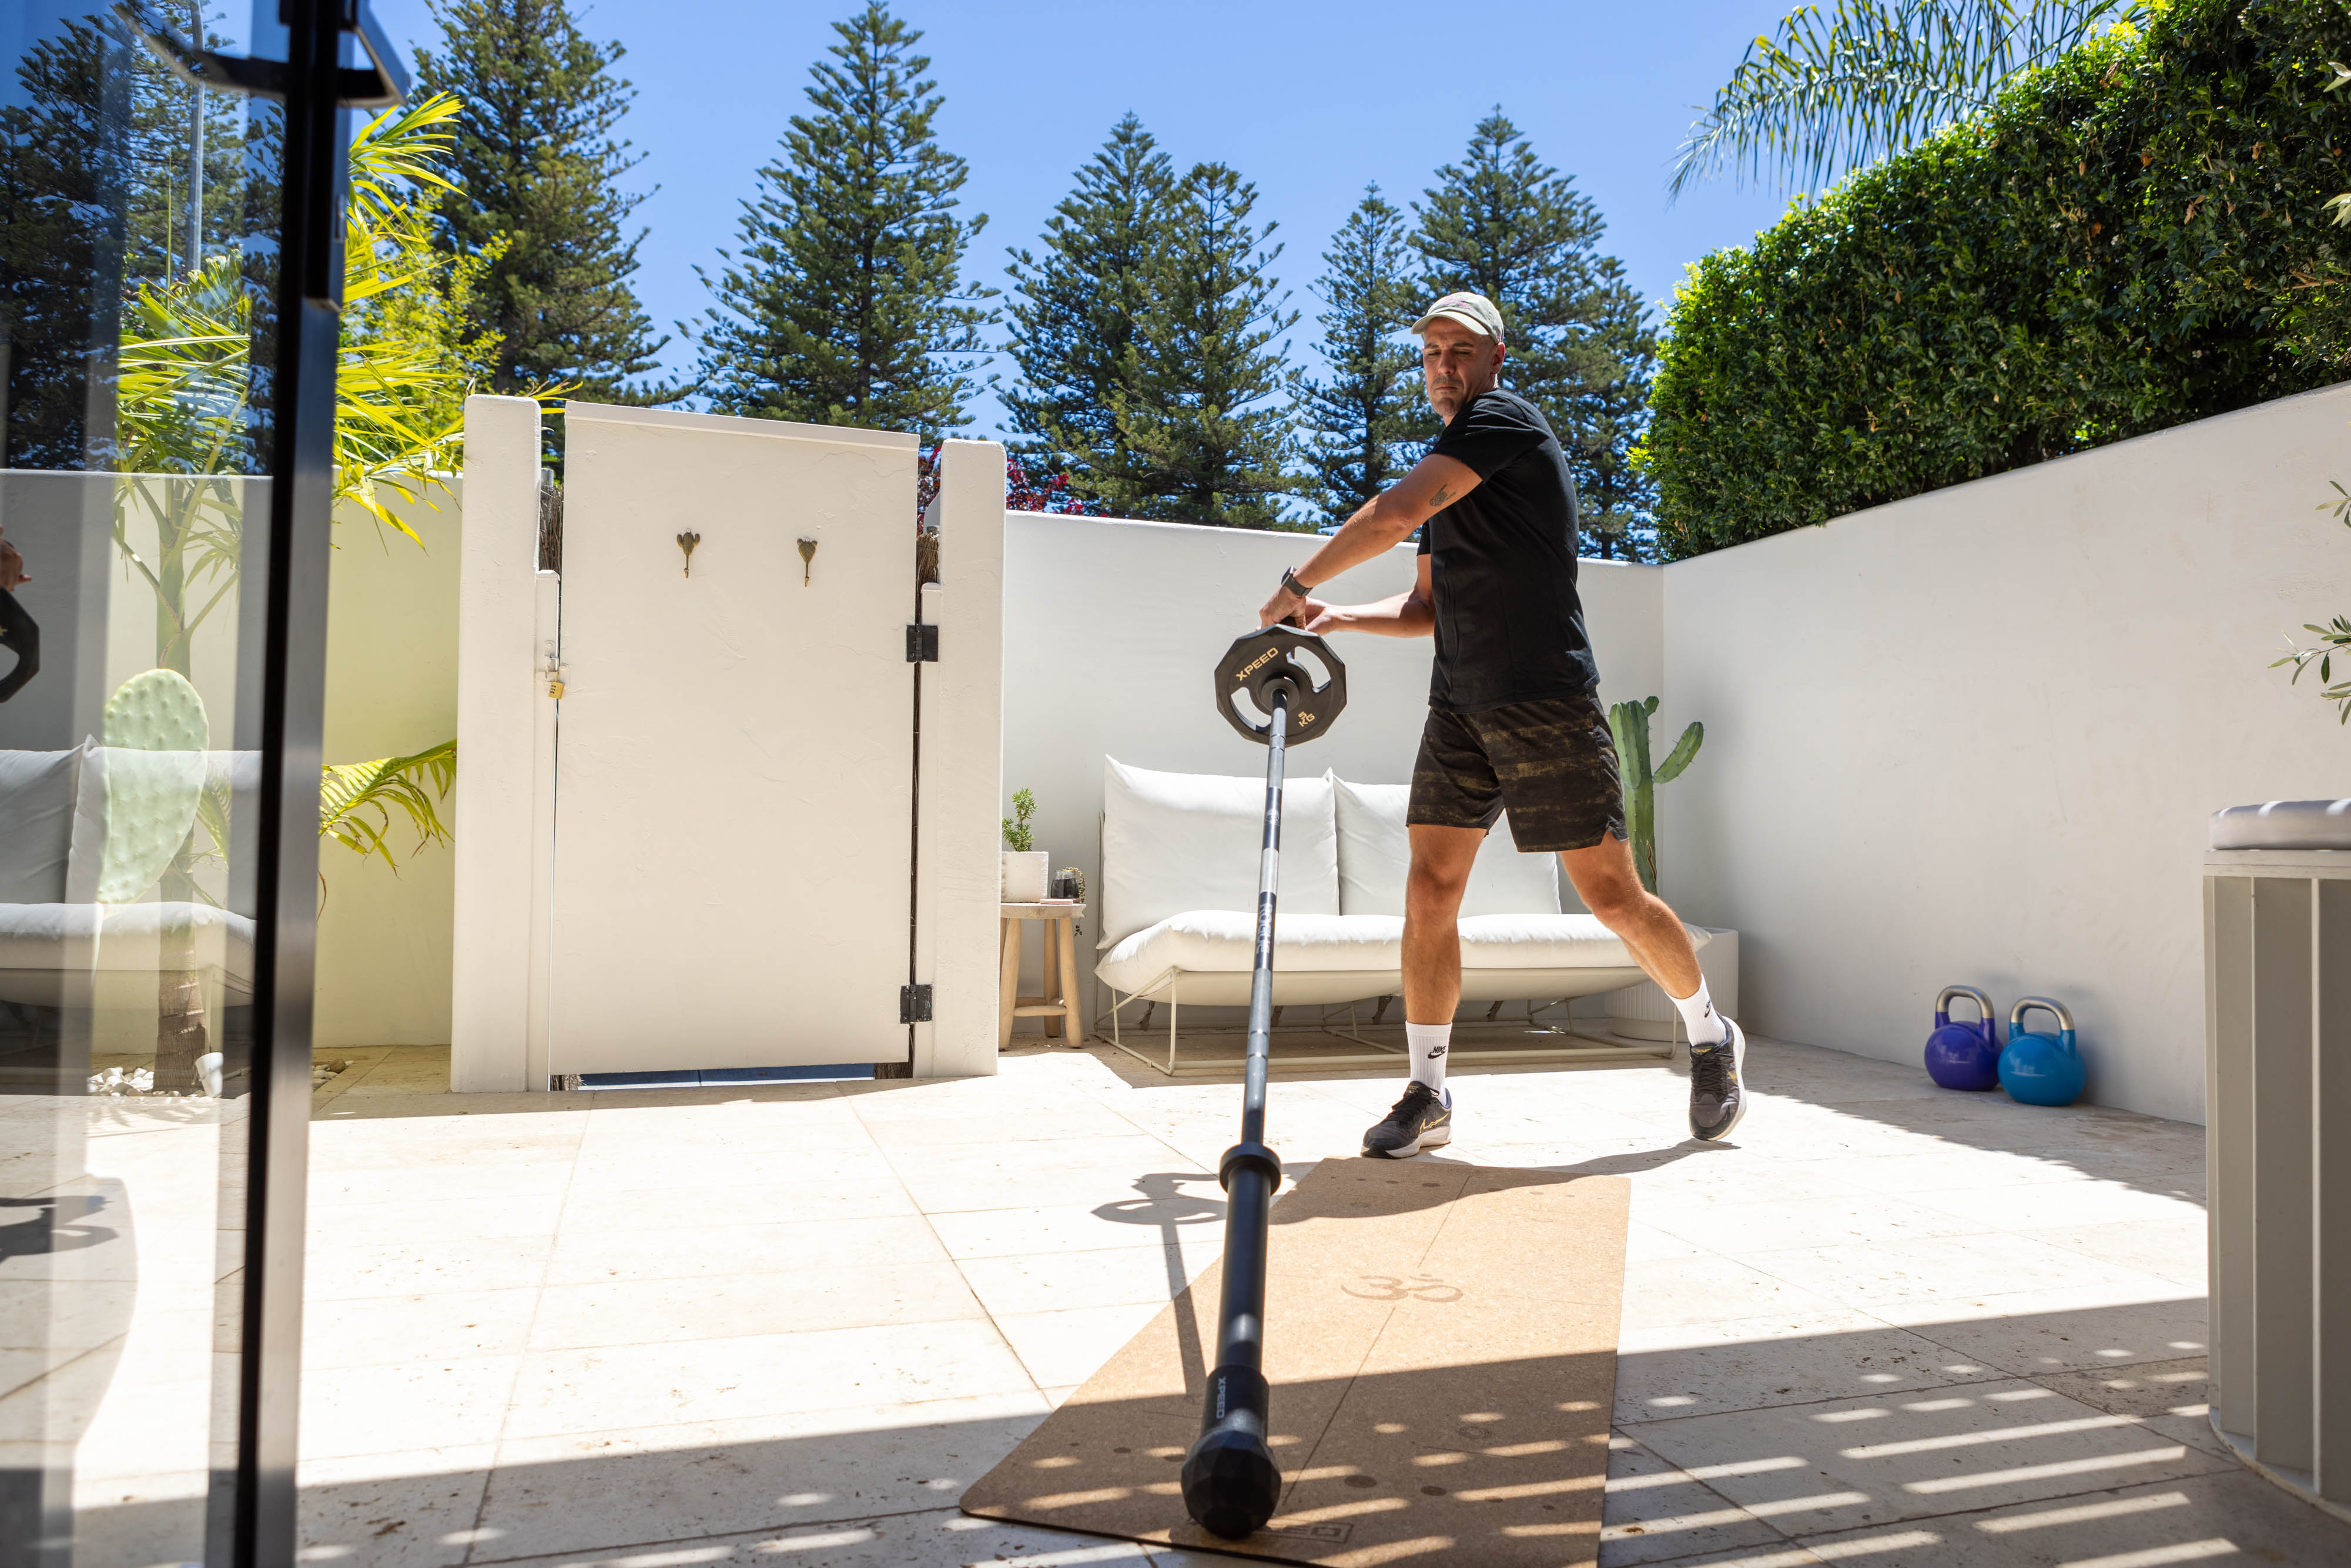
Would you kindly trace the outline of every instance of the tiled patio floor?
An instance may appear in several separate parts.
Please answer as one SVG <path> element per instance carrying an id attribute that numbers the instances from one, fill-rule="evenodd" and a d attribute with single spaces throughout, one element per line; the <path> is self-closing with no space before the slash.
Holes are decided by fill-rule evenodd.
<path id="1" fill-rule="evenodd" d="M 322 1089 L 314 1134 L 304 1447 L 307 1561 L 426 1567 L 488 1563 L 912 1568 L 995 1563 L 1204 1564 L 1231 1561 L 962 1518 L 954 1500 L 1216 1255 L 1220 1231 L 1215 1160 L 1235 1133 L 1231 1083 L 1173 1082 L 1072 1050 L 1010 1055 L 996 1079 L 511 1096 L 444 1094 L 445 1056 L 378 1052 Z M 2291 1499 L 2228 1458 L 2203 1419 L 2203 1150 L 2199 1128 L 2092 1108 L 2052 1112 L 1933 1089 L 1917 1071 L 1761 1040 L 1750 1057 L 1759 1101 L 1729 1147 L 1686 1140 L 1683 1081 L 1662 1066 L 1458 1074 L 1458 1160 L 1625 1173 L 1635 1190 L 1604 1563 L 2134 1568 L 2241 1555 L 2273 1564 L 2351 1563 L 2351 1528 Z M 1276 1081 L 1270 1126 L 1295 1175 L 1317 1156 L 1347 1154 L 1395 1092 L 1392 1077 Z"/>

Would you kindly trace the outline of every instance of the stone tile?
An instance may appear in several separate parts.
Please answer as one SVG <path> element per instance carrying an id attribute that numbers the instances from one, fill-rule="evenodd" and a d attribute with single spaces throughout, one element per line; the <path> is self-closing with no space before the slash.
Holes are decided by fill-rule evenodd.
<path id="1" fill-rule="evenodd" d="M 632 1548 L 523 1557 L 475 1554 L 474 1564 L 513 1563 L 518 1568 L 1151 1568 L 1153 1558 L 1141 1544 L 967 1517 L 949 1508 L 936 1511 L 843 1521 L 822 1525 L 737 1534 L 669 1543 L 649 1542 Z"/>
<path id="2" fill-rule="evenodd" d="M 651 1539 L 685 1539 L 927 1510 L 950 1503 L 1032 1430 L 1048 1407 L 1037 1393 L 1028 1392 L 829 1411 L 508 1440 L 500 1446 L 483 1512 L 479 1555 L 590 1550 Z"/>
<path id="3" fill-rule="evenodd" d="M 888 1151 L 889 1161 L 920 1207 L 928 1213 L 1069 1204 L 1073 1201 L 1114 1202 L 1134 1197 L 1134 1182 L 1146 1173 L 1195 1174 L 1192 1162 L 1159 1140 L 1139 1134 L 1125 1137 L 1063 1139 L 1006 1152 L 981 1145 L 943 1149 L 901 1148 Z"/>
<path id="4" fill-rule="evenodd" d="M 1165 1301 L 997 1317 L 996 1323 L 1040 1388 L 1081 1385 L 1103 1365 L 1114 1353 L 1143 1330 L 1166 1304 Z"/>
<path id="5" fill-rule="evenodd" d="M 2068 1397 L 2110 1413 L 2146 1416 L 2170 1415 L 2203 1415 L 2206 1407 L 2208 1359 L 2200 1355 L 2168 1361 L 2153 1362 L 2039 1376 L 2035 1381 Z"/>
<path id="6" fill-rule="evenodd" d="M 1037 1257 L 967 1260 L 960 1265 L 964 1278 L 991 1315 L 1003 1316 L 1145 1302 L 1165 1303 L 1181 1292 L 1191 1278 L 1221 1256 L 1221 1237 L 1207 1237 L 1190 1246 L 1145 1246 L 1053 1253 Z"/>
<path id="7" fill-rule="evenodd" d="M 1036 1386 L 996 1330 L 981 1319 L 528 1354 L 523 1360 L 505 1431 L 511 1438 L 802 1413 L 852 1406 L 1030 1391 Z"/>
<path id="8" fill-rule="evenodd" d="M 2200 1297 L 2117 1301 L 2097 1291 L 2042 1291 L 1937 1300 L 1884 1311 L 1881 1315 L 1970 1360 L 2016 1375 L 2033 1376 L 2097 1366 L 2168 1360 L 2206 1352 L 2206 1301 Z"/>
<path id="9" fill-rule="evenodd" d="M 815 1188 L 800 1184 L 752 1185 L 726 1183 L 609 1190 L 600 1188 L 569 1192 L 560 1215 L 562 1230 L 590 1232 L 696 1228 L 718 1226 L 733 1228 L 791 1221 L 914 1217 L 919 1212 L 894 1176 L 885 1181 L 843 1184 Z"/>
<path id="10" fill-rule="evenodd" d="M 1835 1300 L 1735 1260 L 1709 1255 L 1627 1262 L 1621 1329 L 1627 1332 L 1782 1313 L 1823 1313 L 1837 1309 Z"/>
<path id="11" fill-rule="evenodd" d="M 570 1183 L 575 1160 L 568 1155 L 561 1158 L 522 1164 L 500 1163 L 480 1166 L 435 1164 L 425 1158 L 394 1173 L 382 1170 L 313 1170 L 308 1183 L 308 1202 L 314 1228 L 322 1211 L 396 1202 L 472 1199 L 503 1202 L 528 1197 L 561 1194 Z"/>
<path id="12" fill-rule="evenodd" d="M 673 1231 L 564 1230 L 554 1239 L 546 1281 L 549 1285 L 598 1283 L 617 1280 L 656 1280 L 945 1260 L 946 1256 L 926 1223 L 917 1216 L 862 1219 L 828 1219 L 736 1227 L 699 1227 Z"/>
<path id="13" fill-rule="evenodd" d="M 1140 1130 L 1132 1120 L 1093 1101 L 1039 1107 L 1010 1114 L 881 1117 L 862 1124 L 874 1144 L 884 1149 L 945 1147 L 1085 1138 L 1118 1138 L 1136 1136 Z"/>
<path id="14" fill-rule="evenodd" d="M 304 1562 L 348 1562 L 373 1568 L 450 1568 L 465 1561 L 496 1448 L 481 1444 L 332 1459 L 305 1458 L 299 1467 L 298 1554 Z"/>
<path id="15" fill-rule="evenodd" d="M 1977 1220 L 1985 1228 L 2029 1232 L 2047 1228 L 2153 1220 L 2204 1223 L 2202 1205 L 2121 1181 L 2087 1176 L 2084 1180 L 2041 1184 L 2032 1194 L 2011 1194 L 1991 1201 L 1980 1193 L 1959 1190 L 1923 1191 L 1904 1196 L 1913 1205 Z"/>
<path id="16" fill-rule="evenodd" d="M 1669 1327 L 1625 1331 L 1620 1335 L 1615 1419 L 1624 1423 L 1807 1403 L 1978 1381 L 1999 1374 L 1916 1334 L 1858 1312 L 1843 1311 L 1695 1322 Z"/>
<path id="17" fill-rule="evenodd" d="M 1719 1252 L 1737 1256 L 1761 1252 L 1982 1233 L 1994 1228 L 1981 1222 L 1886 1197 L 1867 1197 L 1855 1195 L 1741 1206 L 1736 1224 L 1726 1224 L 1708 1209 L 1663 1209 L 1652 1222 L 1657 1228 Z"/>
<path id="18" fill-rule="evenodd" d="M 1894 1196 L 1924 1203 L 1923 1195 L 1938 1191 L 1953 1192 L 1980 1199 L 1986 1189 L 2032 1186 L 2092 1179 L 2091 1173 L 2051 1156 L 1946 1145 L 1923 1153 L 1854 1157 L 1808 1162 L 1809 1168 L 1844 1191 Z"/>
<path id="19" fill-rule="evenodd" d="M 2200 1293 L 2207 1290 L 2209 1235 L 2205 1217 L 2199 1212 L 2190 1218 L 2159 1218 L 2037 1229 L 2019 1233 L 2042 1242 L 2160 1278 Z"/>
<path id="20" fill-rule="evenodd" d="M 2002 1291 L 2092 1290 L 2154 1301 L 2178 1293 L 2176 1283 L 2018 1235 L 1980 1235 L 1865 1243 L 1749 1254 L 1742 1260 L 1756 1270 L 1873 1312 L 1995 1290 Z"/>
<path id="21" fill-rule="evenodd" d="M 1937 1540 L 1933 1552 L 1887 1561 L 1931 1563 L 1935 1568 L 2043 1568 L 2058 1563 L 2076 1568 L 2142 1568 L 2222 1561 L 2316 1565 L 2351 1562 L 2351 1525 L 2308 1506 L 2252 1472 L 2234 1470 L 1955 1514 L 1928 1521 Z M 1867 1561 L 1852 1535 L 1806 1537 L 1805 1545 L 1830 1562 Z"/>
<path id="22" fill-rule="evenodd" d="M 496 1441 L 505 1421 L 521 1359 L 512 1354 L 337 1368 L 331 1375 L 303 1379 L 299 1431 L 304 1461 L 475 1445 Z"/>
<path id="23" fill-rule="evenodd" d="M 305 1310 L 303 1364 L 306 1379 L 332 1375 L 337 1368 L 516 1354 L 522 1352 L 540 1295 L 536 1289 L 518 1289 L 314 1301 Z"/>
<path id="24" fill-rule="evenodd" d="M 682 1185 L 734 1186 L 769 1187 L 797 1186 L 812 1192 L 855 1187 L 885 1190 L 894 1180 L 890 1166 L 877 1151 L 863 1147 L 801 1151 L 773 1145 L 696 1146 L 689 1137 L 667 1150 L 648 1144 L 579 1160 L 570 1190 L 576 1194 L 674 1188 Z"/>
<path id="25" fill-rule="evenodd" d="M 1934 1391 L 1645 1423 L 1627 1431 L 1662 1457 L 1697 1474 L 1726 1497 L 1799 1537 L 1923 1519 L 1965 1508 L 2019 1504 L 2110 1485 L 2178 1479 L 2213 1471 L 2226 1462 L 2147 1432 L 2130 1417 L 2095 1410 L 2032 1383 L 2011 1380 Z"/>
<path id="26" fill-rule="evenodd" d="M 1708 1256 L 1710 1250 L 1660 1227 L 1635 1220 L 1628 1223 L 1625 1253 L 1627 1262 Z"/>
<path id="27" fill-rule="evenodd" d="M 1150 1191 L 1107 1204 L 1061 1205 L 943 1213 L 930 1217 L 930 1223 L 950 1256 L 958 1260 L 1023 1257 L 1173 1241 L 1189 1249 L 1203 1244 L 1220 1244 L 1225 1207 L 1214 1174 L 1197 1173 L 1186 1179 L 1159 1178 L 1148 1182 Z"/>
<path id="28" fill-rule="evenodd" d="M 846 1267 L 830 1266 L 779 1272 L 719 1275 L 550 1286 L 539 1294 L 536 1320 L 528 1327 L 528 1349 L 545 1351 L 753 1336 L 832 1329 L 984 1318 L 985 1312 L 954 1264 L 941 1260 Z"/>
<path id="29" fill-rule="evenodd" d="M 517 1195 L 506 1194 L 373 1202 L 348 1202 L 311 1207 L 307 1217 L 310 1245 L 319 1247 L 544 1236 L 555 1230 L 565 1196 L 559 1190 Z"/>
<path id="30" fill-rule="evenodd" d="M 323 1246 L 315 1237 L 308 1254 L 305 1273 L 305 1300 L 315 1301 L 536 1287 L 543 1281 L 554 1244 L 551 1237 Z"/>
<path id="31" fill-rule="evenodd" d="M 1601 1568 L 1622 1568 L 1707 1552 L 1777 1543 L 1783 1539 L 1777 1530 L 1634 1440 L 1619 1435 L 1612 1442 L 1599 1554 Z"/>

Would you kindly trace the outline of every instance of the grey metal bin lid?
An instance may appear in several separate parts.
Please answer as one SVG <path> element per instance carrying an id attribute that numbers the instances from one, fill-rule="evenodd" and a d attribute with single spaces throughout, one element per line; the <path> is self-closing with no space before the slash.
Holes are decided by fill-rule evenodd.
<path id="1" fill-rule="evenodd" d="M 2224 808 L 2210 818 L 2210 848 L 2216 851 L 2351 849 L 2351 800 L 2276 801 Z"/>

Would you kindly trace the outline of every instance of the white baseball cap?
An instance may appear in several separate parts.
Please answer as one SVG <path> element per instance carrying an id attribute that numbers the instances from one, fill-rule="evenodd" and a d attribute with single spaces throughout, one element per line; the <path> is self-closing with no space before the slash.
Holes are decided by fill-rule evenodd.
<path id="1" fill-rule="evenodd" d="M 1416 335 L 1423 335 L 1431 322 L 1440 318 L 1450 319 L 1484 336 L 1501 341 L 1504 336 L 1502 317 L 1494 303 L 1482 294 L 1464 291 L 1447 294 L 1435 301 L 1411 329 Z"/>

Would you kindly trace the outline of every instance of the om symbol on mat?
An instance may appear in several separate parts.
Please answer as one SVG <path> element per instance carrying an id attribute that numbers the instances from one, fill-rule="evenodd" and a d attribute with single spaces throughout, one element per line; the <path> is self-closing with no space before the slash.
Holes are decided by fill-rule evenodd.
<path id="1" fill-rule="evenodd" d="M 1357 1289 L 1351 1285 L 1342 1285 L 1343 1292 L 1361 1299 L 1393 1301 L 1412 1299 L 1438 1303 L 1458 1301 L 1463 1293 L 1458 1287 L 1443 1282 L 1434 1276 L 1414 1275 L 1408 1279 L 1393 1276 L 1362 1276 L 1362 1282 L 1370 1289 Z"/>

